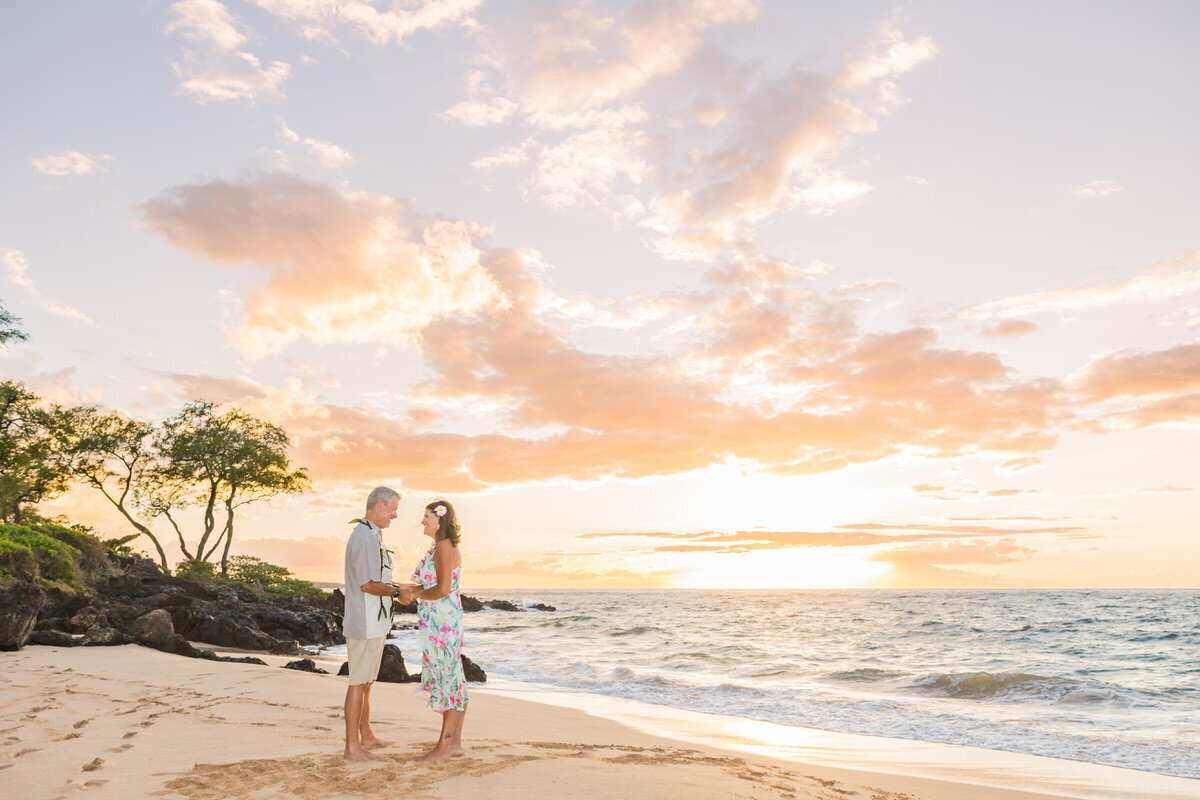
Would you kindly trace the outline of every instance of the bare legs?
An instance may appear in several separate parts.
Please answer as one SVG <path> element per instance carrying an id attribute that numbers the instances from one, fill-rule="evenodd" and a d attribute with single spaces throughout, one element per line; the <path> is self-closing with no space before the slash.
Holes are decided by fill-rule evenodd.
<path id="1" fill-rule="evenodd" d="M 385 746 L 390 743 L 376 737 L 370 725 L 370 704 L 369 700 L 372 683 L 348 686 L 344 707 L 346 727 L 346 741 L 344 758 L 348 760 L 369 760 L 377 758 L 369 749 Z"/>
<path id="2" fill-rule="evenodd" d="M 445 759 L 463 750 L 461 742 L 462 729 L 466 711 L 466 706 L 461 710 L 448 710 L 442 714 L 442 724 L 439 738 L 434 747 L 416 759 L 420 761 Z"/>

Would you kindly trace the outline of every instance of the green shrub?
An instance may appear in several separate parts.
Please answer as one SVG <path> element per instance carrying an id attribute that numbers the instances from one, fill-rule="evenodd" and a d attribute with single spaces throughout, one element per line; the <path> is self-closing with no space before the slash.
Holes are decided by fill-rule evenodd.
<path id="1" fill-rule="evenodd" d="M 74 548 L 80 552 L 80 565 L 87 573 L 94 573 L 103 570 L 108 565 L 104 544 L 95 536 L 79 530 L 52 523 L 30 526 L 34 529 Z"/>
<path id="2" fill-rule="evenodd" d="M 216 565 L 210 562 L 196 559 L 185 559 L 178 564 L 175 569 L 175 575 L 182 578 L 204 582 L 213 582 L 216 577 Z"/>
<path id="3" fill-rule="evenodd" d="M 60 585 L 72 588 L 79 587 L 81 580 L 79 565 L 82 555 L 78 548 L 29 526 L 8 523 L 0 525 L 0 539 L 6 543 L 7 560 L 3 567 L 10 577 L 18 577 L 44 585 Z M 22 547 L 28 551 L 33 563 L 20 552 Z"/>
<path id="4" fill-rule="evenodd" d="M 0 583 L 7 583 L 17 577 L 31 579 L 38 574 L 38 566 L 32 550 L 28 546 L 12 539 L 5 532 L 0 532 Z"/>

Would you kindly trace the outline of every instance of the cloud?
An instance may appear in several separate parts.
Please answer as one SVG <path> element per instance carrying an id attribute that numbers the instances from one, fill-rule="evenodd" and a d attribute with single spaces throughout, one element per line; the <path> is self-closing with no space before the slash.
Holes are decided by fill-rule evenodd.
<path id="1" fill-rule="evenodd" d="M 984 327 L 981 331 L 982 336 L 991 338 L 1022 336 L 1039 329 L 1037 325 L 1029 321 L 1017 319 L 1004 319 L 993 325 Z"/>
<path id="2" fill-rule="evenodd" d="M 185 38 L 195 42 L 208 44 L 220 50 L 233 51 L 247 41 L 246 35 L 239 31 L 237 21 L 224 5 L 216 0 L 183 0 L 172 4 L 169 9 L 175 16 L 167 25 L 165 31 L 168 35 L 177 31 Z"/>
<path id="3" fill-rule="evenodd" d="M 966 315 L 981 317 L 1013 317 L 1048 311 L 1076 311 L 1132 302 L 1158 302 L 1200 291 L 1200 251 L 1190 251 L 1174 259 L 1152 265 L 1144 273 L 1106 285 L 1091 285 L 1079 288 L 1027 294 L 986 303 L 969 310 Z"/>
<path id="4" fill-rule="evenodd" d="M 1013 474 L 1031 469 L 1039 468 L 1044 466 L 1042 459 L 1032 456 L 1024 456 L 1010 459 L 1008 459 L 999 465 L 998 470 L 1004 473 Z"/>
<path id="5" fill-rule="evenodd" d="M 49 176 L 89 175 L 106 173 L 109 169 L 100 162 L 113 160 L 113 156 L 108 154 L 93 155 L 76 151 L 64 151 L 50 154 L 40 158 L 31 159 L 31 164 L 35 171 Z"/>
<path id="6" fill-rule="evenodd" d="M 1122 351 L 1092 358 L 1074 383 L 1084 399 L 1092 403 L 1122 398 L 1169 394 L 1179 395 L 1200 390 L 1200 342 L 1187 342 L 1162 350 L 1147 352 Z"/>
<path id="7" fill-rule="evenodd" d="M 286 141 L 292 144 L 302 144 L 309 155 L 325 167 L 335 168 L 352 163 L 356 160 L 351 154 L 333 143 L 306 137 L 302 137 L 289 128 L 284 120 L 277 118 L 281 129 L 279 135 Z"/>
<path id="8" fill-rule="evenodd" d="M 1001 488 L 988 490 L 969 488 L 962 486 L 924 483 L 911 486 L 914 493 L 933 499 L 952 501 L 968 499 L 972 500 L 1009 497 L 1025 494 L 1037 494 L 1039 490 L 1029 489 Z"/>
<path id="9" fill-rule="evenodd" d="M 788 207 L 823 215 L 861 199 L 872 187 L 836 163 L 850 137 L 876 129 L 878 116 L 901 102 L 893 80 L 937 53 L 929 37 L 906 39 L 894 20 L 883 25 L 832 75 L 817 75 L 796 64 L 783 69 L 731 58 L 711 39 L 722 27 L 753 22 L 760 17 L 759 4 L 748 0 L 641 0 L 613 14 L 589 2 L 524 19 L 486 38 L 485 66 L 467 74 L 467 97 L 443 115 L 469 125 L 512 123 L 533 127 L 528 193 L 557 208 L 595 206 L 619 224 L 630 220 L 653 232 L 656 252 L 672 259 L 713 261 L 747 233 L 751 226 Z"/>
<path id="10" fill-rule="evenodd" d="M 216 65 L 192 54 L 185 54 L 184 61 L 172 64 L 177 74 L 182 80 L 178 92 L 191 95 L 200 103 L 244 100 L 252 104 L 260 98 L 281 101 L 286 97 L 281 86 L 291 75 L 291 66 L 285 62 L 275 61 L 264 67 L 256 56 L 247 52 L 237 52 Z"/>
<path id="11" fill-rule="evenodd" d="M 525 113 L 572 114 L 594 109 L 638 91 L 651 81 L 678 72 L 697 49 L 703 32 L 711 27 L 754 19 L 759 13 L 758 4 L 750 0 L 641 0 L 621 12 L 618 16 L 608 16 L 586 2 L 564 9 L 554 8 L 514 35 L 506 44 L 505 57 L 510 66 L 508 81 L 512 86 Z"/>
<path id="12" fill-rule="evenodd" d="M 23 252 L 15 249 L 4 249 L 0 258 L 7 269 L 9 280 L 26 291 L 32 301 L 46 312 L 82 323 L 92 324 L 92 320 L 84 313 L 74 308 L 44 297 L 28 273 L 29 264 Z"/>
<path id="13" fill-rule="evenodd" d="M 415 32 L 436 29 L 456 24 L 471 28 L 477 24 L 471 15 L 483 0 L 424 0 L 411 9 L 394 2 L 390 11 L 382 11 L 366 0 L 252 0 L 257 6 L 274 15 L 298 24 L 302 35 L 309 39 L 332 39 L 334 30 L 343 25 L 349 26 L 374 43 L 383 45 L 393 41 L 398 45 Z"/>
<path id="14" fill-rule="evenodd" d="M 513 147 L 506 147 L 489 156 L 483 157 L 471 162 L 472 167 L 478 169 L 489 169 L 499 166 L 524 163 L 529 156 L 523 148 Z"/>
<path id="15" fill-rule="evenodd" d="M 1136 490 L 1141 493 L 1156 494 L 1174 494 L 1191 493 L 1197 490 L 1193 487 L 1186 487 L 1165 485 L 1163 486 L 1156 486 L 1140 488 Z"/>
<path id="16" fill-rule="evenodd" d="M 1110 180 L 1095 180 L 1072 189 L 1072 192 L 1075 196 L 1086 199 L 1096 199 L 1103 198 L 1122 191 L 1122 187 Z"/>
<path id="17" fill-rule="evenodd" d="M 284 99 L 283 84 L 291 75 L 291 67 L 287 62 L 275 61 L 266 66 L 252 52 L 236 49 L 248 41 L 236 19 L 219 0 L 181 0 L 170 7 L 173 17 L 163 30 L 167 35 L 177 34 L 199 46 L 198 50 L 185 50 L 182 59 L 171 64 L 181 82 L 177 93 L 192 95 L 199 103 L 244 100 L 251 104 L 262 98 L 280 101 Z"/>
<path id="18" fill-rule="evenodd" d="M 140 207 L 148 229 L 195 256 L 220 264 L 250 263 L 267 277 L 265 284 L 245 297 L 244 317 L 229 337 L 242 352 L 254 358 L 281 351 L 301 336 L 319 344 L 346 343 L 411 344 L 419 331 L 435 319 L 449 315 L 473 315 L 503 308 L 507 301 L 482 259 L 476 243 L 484 230 L 469 223 L 419 217 L 411 212 L 411 204 L 380 194 L 344 193 L 328 186 L 280 174 L 266 174 L 235 182 L 220 181 L 180 186 L 166 190 Z"/>

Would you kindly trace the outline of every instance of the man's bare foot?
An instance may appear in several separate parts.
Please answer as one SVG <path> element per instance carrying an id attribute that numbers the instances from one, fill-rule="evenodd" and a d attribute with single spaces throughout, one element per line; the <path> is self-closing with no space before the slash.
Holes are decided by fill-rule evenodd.
<path id="1" fill-rule="evenodd" d="M 362 740 L 362 747 L 366 749 L 376 749 L 390 746 L 392 742 L 376 738 Z"/>
<path id="2" fill-rule="evenodd" d="M 363 748 L 346 748 L 344 752 L 344 759 L 348 761 L 365 761 L 378 759 L 378 756 Z"/>

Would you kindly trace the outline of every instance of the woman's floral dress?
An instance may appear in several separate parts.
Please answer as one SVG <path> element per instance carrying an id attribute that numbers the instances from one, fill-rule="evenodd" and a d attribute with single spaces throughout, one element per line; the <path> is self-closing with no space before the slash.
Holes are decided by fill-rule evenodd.
<path id="1" fill-rule="evenodd" d="M 463 615 L 459 585 L 462 566 L 453 569 L 451 589 L 447 596 L 435 601 L 418 600 L 419 627 L 422 647 L 422 677 L 419 691 L 429 692 L 428 708 L 439 713 L 464 709 L 469 699 L 461 659 L 463 632 Z M 426 589 L 437 585 L 437 577 L 434 557 L 435 541 L 411 576 L 411 581 Z"/>

